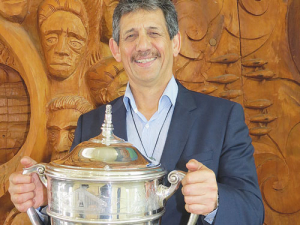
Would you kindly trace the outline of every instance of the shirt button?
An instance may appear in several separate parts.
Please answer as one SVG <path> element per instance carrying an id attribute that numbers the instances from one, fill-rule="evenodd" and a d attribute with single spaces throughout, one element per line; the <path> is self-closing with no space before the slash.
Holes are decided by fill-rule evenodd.
<path id="1" fill-rule="evenodd" d="M 144 126 L 148 129 L 149 128 L 149 124 L 148 123 Z"/>

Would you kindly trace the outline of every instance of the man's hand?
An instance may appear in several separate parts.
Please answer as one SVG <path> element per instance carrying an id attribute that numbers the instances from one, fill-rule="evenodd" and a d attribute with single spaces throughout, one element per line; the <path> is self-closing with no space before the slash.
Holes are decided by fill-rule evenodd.
<path id="1" fill-rule="evenodd" d="M 16 208 L 21 212 L 26 212 L 28 208 L 32 207 L 37 208 L 41 206 L 47 205 L 47 191 L 46 189 L 40 180 L 37 174 L 27 175 L 23 175 L 21 171 L 14 173 L 10 175 L 9 180 L 9 188 L 8 190 L 11 196 L 11 199 Z M 36 164 L 34 160 L 29 157 L 23 157 L 20 162 L 26 168 L 27 168 Z"/>
<path id="2" fill-rule="evenodd" d="M 217 207 L 218 201 L 218 188 L 215 175 L 213 171 L 209 169 L 201 163 L 194 159 L 191 159 L 186 165 L 187 169 L 189 170 L 185 177 L 182 181 L 182 192 L 184 196 L 185 204 L 186 202 L 185 208 L 188 212 L 201 215 L 206 215 L 213 211 Z"/>

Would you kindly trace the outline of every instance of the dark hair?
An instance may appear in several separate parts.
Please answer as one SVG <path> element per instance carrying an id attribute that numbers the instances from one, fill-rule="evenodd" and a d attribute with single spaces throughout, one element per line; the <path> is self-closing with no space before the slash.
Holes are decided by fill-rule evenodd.
<path id="1" fill-rule="evenodd" d="M 120 30 L 120 21 L 122 16 L 131 12 L 133 12 L 141 9 L 144 10 L 151 11 L 159 9 L 161 9 L 163 13 L 165 18 L 166 24 L 171 41 L 178 32 L 179 31 L 178 24 L 177 13 L 174 4 L 169 0 L 120 0 L 120 1 L 114 11 L 113 18 L 113 35 L 112 33 L 113 38 L 117 43 L 119 46 Z"/>

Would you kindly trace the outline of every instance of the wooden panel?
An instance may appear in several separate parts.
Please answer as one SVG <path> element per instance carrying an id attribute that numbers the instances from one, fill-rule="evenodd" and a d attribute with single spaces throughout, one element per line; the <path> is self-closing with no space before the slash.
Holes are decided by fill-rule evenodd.
<path id="1" fill-rule="evenodd" d="M 265 224 L 279 225 L 286 224 L 300 224 L 299 174 L 297 170 L 300 160 L 300 72 L 300 1 L 265 0 L 261 1 L 253 0 L 173 0 L 178 12 L 179 25 L 182 37 L 182 48 L 179 55 L 175 60 L 173 71 L 176 78 L 189 89 L 241 103 L 245 110 L 246 120 L 255 148 L 255 154 L 258 176 L 266 211 Z M 6 225 L 17 224 L 30 224 L 25 214 L 19 214 L 13 207 L 8 194 L 8 178 L 11 173 L 21 169 L 19 161 L 22 156 L 27 155 L 38 161 L 46 162 L 64 155 L 70 146 L 77 118 L 84 113 L 123 94 L 126 87 L 127 77 L 122 65 L 113 59 L 108 48 L 108 41 L 112 33 L 111 23 L 113 11 L 118 0 L 26 0 L 21 4 L 13 4 L 14 10 L 7 4 L 11 1 L 0 0 L 0 175 L 0 204 L 6 207 L 0 207 L 0 221 Z M 59 35 L 52 31 L 55 27 L 59 29 L 72 29 L 78 38 Z"/>

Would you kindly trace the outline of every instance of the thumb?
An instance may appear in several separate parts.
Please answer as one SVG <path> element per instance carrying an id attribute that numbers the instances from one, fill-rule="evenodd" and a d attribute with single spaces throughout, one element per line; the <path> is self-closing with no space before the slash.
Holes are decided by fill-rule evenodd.
<path id="1" fill-rule="evenodd" d="M 196 160 L 195 159 L 191 159 L 186 165 L 186 166 L 190 173 L 191 172 L 196 171 L 202 169 L 200 168 L 204 167 L 204 165 Z"/>
<path id="2" fill-rule="evenodd" d="M 23 157 L 20 161 L 20 162 L 23 166 L 25 168 L 31 167 L 32 166 L 36 164 L 37 164 L 37 162 L 31 158 L 27 156 Z"/>

